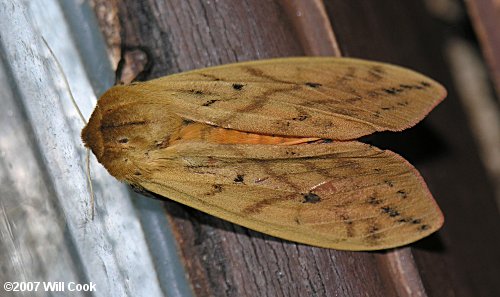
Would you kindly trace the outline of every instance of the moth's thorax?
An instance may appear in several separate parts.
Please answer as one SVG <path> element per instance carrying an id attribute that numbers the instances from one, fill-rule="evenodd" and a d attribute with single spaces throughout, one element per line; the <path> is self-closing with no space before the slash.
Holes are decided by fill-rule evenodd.
<path id="1" fill-rule="evenodd" d="M 168 104 L 165 100 L 157 100 L 148 92 L 134 86 L 115 86 L 106 92 L 99 100 L 95 109 L 81 135 L 86 147 L 90 148 L 99 161 L 112 175 L 121 180 L 130 180 L 141 174 L 140 165 L 137 161 L 141 159 L 145 153 L 158 146 L 166 143 L 172 134 L 179 129 L 182 124 L 182 119 L 170 111 Z"/>

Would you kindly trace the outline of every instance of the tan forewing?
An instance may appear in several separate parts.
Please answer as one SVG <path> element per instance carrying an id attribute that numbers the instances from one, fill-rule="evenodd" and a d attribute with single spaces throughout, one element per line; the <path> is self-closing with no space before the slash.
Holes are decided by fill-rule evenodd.
<path id="1" fill-rule="evenodd" d="M 349 140 L 378 131 L 399 131 L 414 125 L 445 97 L 446 91 L 441 85 L 427 77 L 411 70 L 388 64 L 345 58 L 318 57 L 274 59 L 234 64 L 197 70 L 169 76 L 147 82 L 150 89 L 165 94 L 177 114 L 184 118 L 217 126 L 256 133 Z"/>
<path id="2" fill-rule="evenodd" d="M 401 157 L 389 151 L 383 151 L 360 142 L 340 142 L 325 144 L 313 144 L 293 146 L 267 145 L 229 145 L 198 143 L 184 143 L 162 150 L 150 151 L 147 158 L 132 160 L 141 174 L 132 178 L 131 182 L 148 190 L 242 226 L 281 238 L 322 247 L 351 250 L 370 250 L 388 248 L 402 245 L 418 240 L 437 230 L 443 222 L 443 217 L 418 172 Z"/>

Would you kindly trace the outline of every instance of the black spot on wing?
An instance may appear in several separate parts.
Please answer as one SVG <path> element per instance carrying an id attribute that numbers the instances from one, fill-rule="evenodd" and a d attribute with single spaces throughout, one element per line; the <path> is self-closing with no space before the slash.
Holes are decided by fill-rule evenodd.
<path id="1" fill-rule="evenodd" d="M 351 218 L 346 214 L 341 214 L 340 217 L 345 225 L 346 229 L 347 237 L 354 237 L 354 224 Z"/>
<path id="2" fill-rule="evenodd" d="M 420 231 L 424 231 L 429 229 L 431 227 L 429 225 L 424 224 L 423 226 L 422 224 L 419 228 Z"/>
<path id="3" fill-rule="evenodd" d="M 371 196 L 366 200 L 368 204 L 375 206 L 381 204 L 382 202 L 383 201 L 374 196 Z"/>
<path id="4" fill-rule="evenodd" d="M 209 192 L 205 193 L 206 196 L 212 196 L 219 193 L 223 192 L 224 189 L 222 184 L 214 184 L 213 183 L 212 188 Z"/>
<path id="5" fill-rule="evenodd" d="M 397 193 L 400 197 L 404 199 L 408 197 L 408 196 L 407 192 L 403 190 L 399 190 L 398 192 L 397 190 Z"/>
<path id="6" fill-rule="evenodd" d="M 209 100 L 202 104 L 202 106 L 206 106 L 207 107 L 218 101 L 219 100 L 211 99 L 213 100 Z"/>
<path id="7" fill-rule="evenodd" d="M 368 225 L 367 231 L 368 235 L 366 239 L 367 243 L 371 245 L 373 245 L 377 244 L 380 239 L 381 238 L 379 233 L 378 232 L 380 229 L 379 225 L 375 223 L 372 223 Z"/>
<path id="8" fill-rule="evenodd" d="M 196 95 L 202 95 L 204 94 L 203 91 L 200 90 L 190 89 L 188 92 L 192 93 Z"/>
<path id="9" fill-rule="evenodd" d="M 395 209 L 391 207 L 387 206 L 381 208 L 382 213 L 387 214 L 391 217 L 395 217 L 400 215 L 400 213 Z"/>
<path id="10" fill-rule="evenodd" d="M 302 121 L 306 120 L 309 116 L 305 114 L 301 114 L 303 115 L 299 115 L 298 117 L 292 118 L 292 120 L 297 121 Z"/>
<path id="11" fill-rule="evenodd" d="M 303 198 L 304 198 L 303 204 L 304 203 L 316 203 L 320 202 L 321 199 L 317 194 L 309 192 L 310 193 L 304 194 Z"/>
<path id="12" fill-rule="evenodd" d="M 395 95 L 400 93 L 405 90 L 401 88 L 386 88 L 388 89 L 384 89 L 382 90 L 388 94 L 393 95 Z"/>
<path id="13" fill-rule="evenodd" d="M 235 183 L 243 183 L 244 181 L 244 175 L 240 174 L 238 174 L 234 180 Z"/>
<path id="14" fill-rule="evenodd" d="M 323 86 L 319 83 L 311 82 L 306 82 L 305 85 L 312 88 L 317 88 L 321 86 Z"/>
<path id="15" fill-rule="evenodd" d="M 243 84 L 235 83 L 233 84 L 232 85 L 233 89 L 238 90 L 238 91 L 243 89 L 244 85 Z"/>

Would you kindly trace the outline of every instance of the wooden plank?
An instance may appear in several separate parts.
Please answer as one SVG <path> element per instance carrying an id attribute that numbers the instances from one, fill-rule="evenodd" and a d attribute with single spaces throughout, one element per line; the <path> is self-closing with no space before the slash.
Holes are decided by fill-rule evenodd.
<path id="1" fill-rule="evenodd" d="M 86 284 L 91 282 L 96 286 L 93 292 L 72 292 L 70 296 L 120 296 L 145 294 L 149 296 L 163 296 L 162 290 L 137 212 L 128 196 L 128 190 L 111 177 L 100 166 L 91 172 L 99 177 L 95 189 L 98 197 L 97 206 L 101 215 L 92 221 L 89 215 L 89 198 L 84 167 L 85 154 L 80 137 L 82 122 L 72 104 L 63 76 L 73 83 L 73 91 L 83 112 L 90 113 L 95 103 L 94 91 L 82 64 L 82 48 L 78 48 L 58 1 L 3 1 L 0 7 L 0 82 L 1 86 L 0 137 L 0 251 L 2 296 L 52 296 L 58 294 L 44 288 L 43 282 L 63 282 L 65 292 L 69 292 L 69 283 Z M 100 46 L 96 45 L 86 51 L 102 71 L 94 71 L 94 78 L 99 77 L 96 89 L 110 83 L 106 71 L 106 57 L 97 51 Z M 3 283 L 8 282 L 40 282 L 36 292 L 23 289 L 23 285 L 16 291 L 4 291 Z M 81 41 L 90 44 L 96 41 L 89 35 L 77 34 Z M 63 71 L 57 67 L 53 56 L 58 56 Z M 55 54 L 51 54 L 42 37 L 49 43 Z M 80 2 L 75 12 L 83 8 Z M 81 19 L 79 15 L 70 15 L 75 19 Z"/>
<path id="2" fill-rule="evenodd" d="M 386 0 L 374 2 L 360 1 L 325 1 L 325 3 L 343 53 L 351 56 L 375 59 L 396 63 L 419 70 L 445 84 L 450 95 L 423 123 L 395 137 L 387 136 L 389 142 L 385 145 L 411 161 L 419 169 L 445 214 L 445 226 L 438 234 L 415 245 L 413 251 L 427 293 L 431 296 L 499 296 L 500 288 L 497 278 L 500 274 L 499 257 L 500 244 L 498 212 L 495 203 L 492 187 L 481 164 L 470 130 L 454 89 L 448 69 L 442 58 L 441 48 L 445 39 L 444 33 L 425 11 L 422 3 L 415 1 L 398 1 Z M 409 143 L 409 146 L 394 147 L 394 143 Z"/>
<path id="3" fill-rule="evenodd" d="M 308 1 L 296 0 L 282 0 L 278 3 L 285 9 L 287 17 L 291 20 L 293 28 L 297 35 L 305 54 L 309 56 L 341 56 L 340 48 L 332 28 L 322 0 L 312 0 Z"/>
<path id="4" fill-rule="evenodd" d="M 148 79 L 180 71 L 238 61 L 271 57 L 337 53 L 336 36 L 343 54 L 391 62 L 414 68 L 442 81 L 450 89 L 450 97 L 422 124 L 402 134 L 384 134 L 368 140 L 382 147 L 387 147 L 403 155 L 418 167 L 444 210 L 447 220 L 441 232 L 408 248 L 379 253 L 355 253 L 321 249 L 286 242 L 236 226 L 172 202 L 165 203 L 187 271 L 196 295 L 232 296 L 259 295 L 285 296 L 306 295 L 328 296 L 336 295 L 403 296 L 468 296 L 477 291 L 486 296 L 495 296 L 498 291 L 493 279 L 499 269 L 492 264 L 498 262 L 498 256 L 493 252 L 499 248 L 498 226 L 491 186 L 487 184 L 484 170 L 480 165 L 467 124 L 456 100 L 447 67 L 440 58 L 439 47 L 443 37 L 420 3 L 385 0 L 376 2 L 325 0 L 328 15 L 322 11 L 321 1 L 237 1 L 203 1 L 189 0 L 150 4 L 123 1 L 116 9 L 119 21 L 115 26 L 121 30 L 122 57 L 138 49 L 143 55 L 132 54 L 123 67 L 131 70 L 136 62 L 146 69 L 140 79 Z M 331 33 L 325 16 L 329 17 L 334 29 Z"/>
<path id="5" fill-rule="evenodd" d="M 471 20 L 481 45 L 482 50 L 488 64 L 492 79 L 494 83 L 497 95 L 500 99 L 500 34 L 498 34 L 498 28 L 500 28 L 500 2 L 497 0 L 469 0 L 464 2 L 466 3 Z"/>
<path id="6" fill-rule="evenodd" d="M 166 205 L 194 291 L 199 296 L 241 296 L 254 295 L 289 296 L 310 295 L 314 296 L 345 295 L 396 296 L 396 290 L 386 268 L 380 266 L 378 253 L 353 253 L 315 248 L 283 241 L 239 227 L 168 201 Z M 151 6 L 132 1 L 124 1 L 118 8 L 123 48 L 139 48 L 147 54 L 153 65 L 147 72 L 146 79 L 184 70 L 238 61 L 283 56 L 304 55 L 303 45 L 304 41 L 297 38 L 289 16 L 284 12 L 294 10 L 283 6 L 291 4 L 268 1 L 263 6 L 261 1 L 174 1 Z"/>

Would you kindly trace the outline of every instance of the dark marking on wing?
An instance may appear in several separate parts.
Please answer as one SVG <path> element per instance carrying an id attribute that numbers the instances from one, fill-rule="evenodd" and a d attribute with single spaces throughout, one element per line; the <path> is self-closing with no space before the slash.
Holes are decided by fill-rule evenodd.
<path id="1" fill-rule="evenodd" d="M 217 173 L 213 170 L 218 167 L 216 163 L 216 161 L 212 161 L 208 160 L 208 162 L 204 162 L 203 164 L 188 164 L 184 165 L 184 168 L 190 172 L 203 175 L 205 174 L 212 175 L 217 175 Z"/>
<path id="2" fill-rule="evenodd" d="M 203 91 L 199 90 L 190 89 L 189 92 L 197 95 L 202 95 L 204 94 Z"/>
<path id="3" fill-rule="evenodd" d="M 382 78 L 383 80 L 383 74 L 385 74 L 384 70 L 379 66 L 372 66 L 368 71 L 369 77 L 367 80 L 371 82 L 376 82 L 381 80 Z"/>
<path id="4" fill-rule="evenodd" d="M 354 67 L 348 67 L 345 74 L 341 77 L 335 81 L 334 86 L 333 84 L 332 88 L 354 95 L 356 97 L 362 97 L 358 90 L 358 89 L 351 85 L 352 81 L 357 78 L 357 69 Z"/>
<path id="5" fill-rule="evenodd" d="M 382 89 L 385 93 L 392 95 L 396 95 L 400 93 L 404 92 L 408 90 L 420 90 L 432 86 L 428 83 L 426 82 L 422 82 L 419 84 L 401 84 L 397 87 L 388 88 Z"/>
<path id="6" fill-rule="evenodd" d="M 234 180 L 235 183 L 243 183 L 244 181 L 244 175 L 240 174 L 238 174 Z"/>
<path id="7" fill-rule="evenodd" d="M 330 181 L 332 178 L 330 171 L 326 169 L 320 168 L 318 168 L 313 162 L 305 161 L 305 159 L 302 163 L 304 167 L 305 166 L 309 172 L 315 172 L 321 175 L 325 181 L 325 183 L 319 186 L 314 187 L 314 189 L 323 188 L 326 184 L 329 188 L 333 187 L 332 183 Z"/>
<path id="8" fill-rule="evenodd" d="M 398 192 L 397 190 L 397 194 L 402 198 L 403 198 L 403 199 L 408 197 L 407 192 L 403 190 L 399 190 Z"/>
<path id="9" fill-rule="evenodd" d="M 388 214 L 391 217 L 395 217 L 400 215 L 400 213 L 395 209 L 391 207 L 387 206 L 381 208 L 382 213 Z"/>
<path id="10" fill-rule="evenodd" d="M 205 107 L 209 106 L 218 101 L 219 100 L 213 99 L 212 100 L 206 101 L 206 102 L 201 105 L 203 106 L 207 106 Z"/>
<path id="11" fill-rule="evenodd" d="M 163 140 L 159 141 L 155 141 L 155 145 L 157 149 L 162 149 L 168 147 L 168 146 L 170 142 L 170 136 L 166 136 Z"/>
<path id="12" fill-rule="evenodd" d="M 117 141 L 120 143 L 125 144 L 129 142 L 127 141 L 129 141 L 127 137 L 120 137 Z"/>
<path id="13" fill-rule="evenodd" d="M 223 189 L 221 184 L 214 184 L 213 187 L 216 192 L 222 192 Z"/>
<path id="14" fill-rule="evenodd" d="M 282 120 L 277 120 L 276 122 L 275 120 L 275 125 L 281 129 L 285 129 L 288 130 L 288 127 L 292 124 L 288 121 L 283 122 Z"/>
<path id="15" fill-rule="evenodd" d="M 396 88 L 390 88 L 386 89 L 384 89 L 382 90 L 388 94 L 393 95 L 394 95 L 398 94 L 404 91 L 404 89 Z"/>
<path id="16" fill-rule="evenodd" d="M 353 160 L 347 159 L 341 159 L 337 161 L 339 169 L 340 168 L 345 168 L 358 169 L 360 166 L 358 162 L 356 160 L 352 159 Z"/>
<path id="17" fill-rule="evenodd" d="M 296 84 L 296 83 L 288 81 L 282 80 L 280 79 L 264 73 L 262 70 L 253 67 L 247 66 L 243 68 L 247 73 L 253 76 L 260 78 L 264 78 L 269 80 L 270 81 L 279 83 L 290 84 Z"/>
<path id="18" fill-rule="evenodd" d="M 302 121 L 306 120 L 309 116 L 304 114 L 300 115 L 298 117 L 292 118 L 292 120 L 297 121 Z"/>
<path id="19" fill-rule="evenodd" d="M 380 238 L 380 234 L 379 234 L 376 232 L 380 230 L 380 228 L 376 223 L 372 223 L 368 226 L 367 233 L 368 231 L 368 235 L 367 240 L 369 244 L 376 244 L 376 243 Z"/>
<path id="20" fill-rule="evenodd" d="M 214 75 L 203 73 L 199 73 L 199 75 L 201 75 L 203 77 L 211 79 L 213 81 L 220 81 L 222 80 Z"/>
<path id="21" fill-rule="evenodd" d="M 252 214 L 256 214 L 262 211 L 262 209 L 266 207 L 282 201 L 292 200 L 297 195 L 294 194 L 281 197 L 276 197 L 263 199 L 243 209 L 243 213 L 251 215 Z"/>
<path id="22" fill-rule="evenodd" d="M 346 115 L 347 116 L 356 117 L 357 113 L 358 114 L 355 110 L 351 110 L 347 108 L 343 108 L 338 107 L 335 111 L 338 114 Z M 352 98 L 348 100 L 353 100 L 353 98 Z"/>
<path id="23" fill-rule="evenodd" d="M 363 97 L 359 96 L 356 96 L 349 98 L 344 101 L 347 103 L 351 103 L 351 104 L 359 101 L 363 99 Z M 351 112 L 351 114 L 355 114 L 357 113 Z"/>
<path id="24" fill-rule="evenodd" d="M 244 86 L 243 84 L 235 83 L 233 84 L 232 85 L 233 89 L 237 90 L 239 91 L 240 89 L 241 91 Z"/>
<path id="25" fill-rule="evenodd" d="M 295 194 L 290 194 L 285 196 L 281 196 L 263 199 L 245 208 L 242 212 L 249 214 L 255 214 L 260 212 L 264 208 L 270 205 L 283 201 L 292 200 L 297 198 L 297 194 L 293 193 Z M 263 161 L 260 165 L 266 175 L 267 176 L 272 178 L 275 180 L 287 185 L 291 188 L 295 190 L 296 193 L 300 193 L 300 188 L 292 182 L 284 175 L 277 174 L 269 167 L 270 166 Z"/>
<path id="26" fill-rule="evenodd" d="M 103 124 L 100 126 L 100 130 L 102 131 L 108 129 L 119 128 L 129 126 L 140 125 L 144 125 L 148 123 L 148 121 L 130 121 L 132 122 L 118 123 L 114 124 L 116 123 Z"/>
<path id="27" fill-rule="evenodd" d="M 178 90 L 175 92 L 179 93 L 197 95 L 195 96 L 200 97 L 204 95 L 209 96 L 214 96 L 220 95 L 206 90 L 193 89 L 189 89 L 187 90 Z"/>
<path id="28" fill-rule="evenodd" d="M 218 193 L 221 193 L 224 189 L 222 184 L 213 184 L 212 187 L 211 191 L 207 193 L 204 194 L 207 196 L 212 196 Z"/>
<path id="29" fill-rule="evenodd" d="M 381 95 L 378 91 L 374 90 L 368 90 L 366 94 L 368 97 L 372 98 L 376 98 L 380 96 Z"/>
<path id="30" fill-rule="evenodd" d="M 420 86 L 409 85 L 405 84 L 400 84 L 399 87 L 403 89 L 407 89 L 420 88 Z"/>
<path id="31" fill-rule="evenodd" d="M 317 88 L 321 86 L 322 86 L 322 84 L 313 82 L 306 82 L 305 85 L 312 88 Z"/>
<path id="32" fill-rule="evenodd" d="M 369 198 L 368 196 L 367 202 L 368 204 L 376 206 L 377 205 L 378 205 L 382 203 L 382 200 L 379 199 L 374 196 L 370 196 Z"/>
<path id="33" fill-rule="evenodd" d="M 299 187 L 294 183 L 289 180 L 287 176 L 280 174 L 276 174 L 269 165 L 265 163 L 261 163 L 261 166 L 266 174 L 267 175 L 272 177 L 276 180 L 281 182 L 287 185 L 291 188 L 295 190 L 296 193 L 300 193 L 301 191 L 300 187 Z"/>
<path id="34" fill-rule="evenodd" d="M 321 201 L 321 199 L 317 194 L 309 192 L 309 193 L 303 195 L 304 200 L 303 203 L 317 203 Z"/>
<path id="35" fill-rule="evenodd" d="M 426 224 L 422 225 L 418 228 L 420 231 L 424 231 L 430 228 L 430 226 Z"/>
<path id="36" fill-rule="evenodd" d="M 141 186 L 137 184 L 130 183 L 129 185 L 132 189 L 133 191 L 137 193 L 145 196 L 150 197 L 156 198 L 155 193 L 151 192 L 147 190 Z"/>
<path id="37" fill-rule="evenodd" d="M 350 217 L 346 214 L 341 214 L 340 217 L 345 225 L 346 225 L 347 237 L 354 237 L 354 229 L 353 222 Z"/>
<path id="38" fill-rule="evenodd" d="M 261 96 L 256 98 L 248 105 L 240 109 L 235 112 L 230 114 L 226 117 L 220 120 L 222 126 L 234 119 L 235 117 L 239 116 L 239 113 L 250 113 L 250 112 L 261 108 L 266 104 L 269 99 L 265 93 Z"/>

